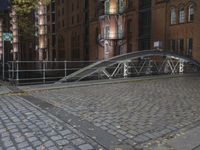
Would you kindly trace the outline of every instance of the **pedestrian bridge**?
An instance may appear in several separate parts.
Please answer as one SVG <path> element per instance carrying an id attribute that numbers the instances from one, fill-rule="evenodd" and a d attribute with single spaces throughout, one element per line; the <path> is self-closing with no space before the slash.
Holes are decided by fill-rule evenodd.
<path id="1" fill-rule="evenodd" d="M 200 63 L 190 58 L 180 55 L 179 54 L 167 51 L 153 50 L 144 50 L 146 51 L 141 51 L 129 53 L 121 55 L 108 59 L 100 61 L 99 61 L 81 69 L 59 80 L 59 82 L 68 82 L 85 80 L 98 79 L 108 79 L 124 77 L 124 78 L 129 77 L 139 76 L 146 75 L 169 74 L 178 74 L 198 72 L 200 71 Z"/>

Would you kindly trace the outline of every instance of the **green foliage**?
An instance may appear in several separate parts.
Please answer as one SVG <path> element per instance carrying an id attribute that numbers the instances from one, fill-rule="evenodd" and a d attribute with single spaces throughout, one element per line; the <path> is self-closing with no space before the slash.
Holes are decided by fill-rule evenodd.
<path id="1" fill-rule="evenodd" d="M 12 2 L 12 6 L 14 6 L 18 14 L 27 14 L 31 12 L 37 8 L 40 2 L 45 5 L 46 5 L 51 1 L 49 0 L 13 0 Z"/>
<path id="2" fill-rule="evenodd" d="M 34 11 L 38 8 L 39 4 L 42 2 L 43 5 L 49 5 L 47 4 L 51 1 L 49 0 L 12 0 L 12 9 L 13 7 L 16 11 L 18 19 L 18 25 L 20 30 L 22 34 L 29 35 L 34 35 L 34 19 L 33 15 Z"/>

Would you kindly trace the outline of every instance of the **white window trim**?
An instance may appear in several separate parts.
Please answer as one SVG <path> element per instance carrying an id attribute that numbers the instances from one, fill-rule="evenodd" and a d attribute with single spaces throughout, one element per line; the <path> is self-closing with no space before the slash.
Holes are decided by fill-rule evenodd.
<path id="1" fill-rule="evenodd" d="M 184 8 L 180 8 L 179 11 L 179 23 L 184 23 L 185 21 L 185 12 Z"/>
<path id="2" fill-rule="evenodd" d="M 189 6 L 188 9 L 188 22 L 192 22 L 194 20 L 191 20 L 191 15 L 194 15 L 194 8 L 193 4 Z"/>
<path id="3" fill-rule="evenodd" d="M 176 10 L 177 9 L 173 8 L 171 10 L 170 16 L 171 15 L 170 17 L 171 21 L 172 26 L 174 24 L 176 24 Z"/>

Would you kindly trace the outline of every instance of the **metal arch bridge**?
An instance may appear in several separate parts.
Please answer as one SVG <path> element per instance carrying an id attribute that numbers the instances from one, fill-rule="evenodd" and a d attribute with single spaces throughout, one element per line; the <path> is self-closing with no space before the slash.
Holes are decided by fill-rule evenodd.
<path id="1" fill-rule="evenodd" d="M 171 52 L 167 51 L 153 50 L 146 50 L 144 51 L 139 51 L 116 56 L 105 60 L 99 61 L 79 70 L 61 79 L 59 82 L 68 82 L 84 80 L 91 79 L 97 79 L 101 78 L 106 79 L 106 78 L 110 79 L 118 77 L 123 77 L 136 76 L 156 74 L 181 74 L 187 72 L 199 72 L 200 70 L 200 63 L 190 58 Z"/>

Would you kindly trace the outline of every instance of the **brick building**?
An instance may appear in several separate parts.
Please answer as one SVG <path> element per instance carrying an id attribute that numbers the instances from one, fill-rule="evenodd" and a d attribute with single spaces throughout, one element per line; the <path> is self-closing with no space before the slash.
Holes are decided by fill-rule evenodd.
<path id="1" fill-rule="evenodd" d="M 88 19 L 88 1 L 82 0 L 52 0 L 50 5 L 48 6 L 47 10 L 48 14 L 47 18 L 48 30 L 49 55 L 49 60 L 85 60 L 89 58 L 88 53 L 88 36 L 89 30 L 88 32 L 89 26 Z"/>
<path id="2" fill-rule="evenodd" d="M 200 32 L 198 28 L 200 24 L 200 17 L 197 16 L 200 14 L 200 1 L 194 0 L 113 0 L 53 0 L 52 3 L 49 7 L 48 27 L 49 54 L 51 60 L 99 60 L 108 58 L 117 55 L 129 52 L 141 50 L 152 49 L 156 46 L 162 49 L 171 50 L 195 59 L 200 60 L 200 44 L 199 40 Z"/>

